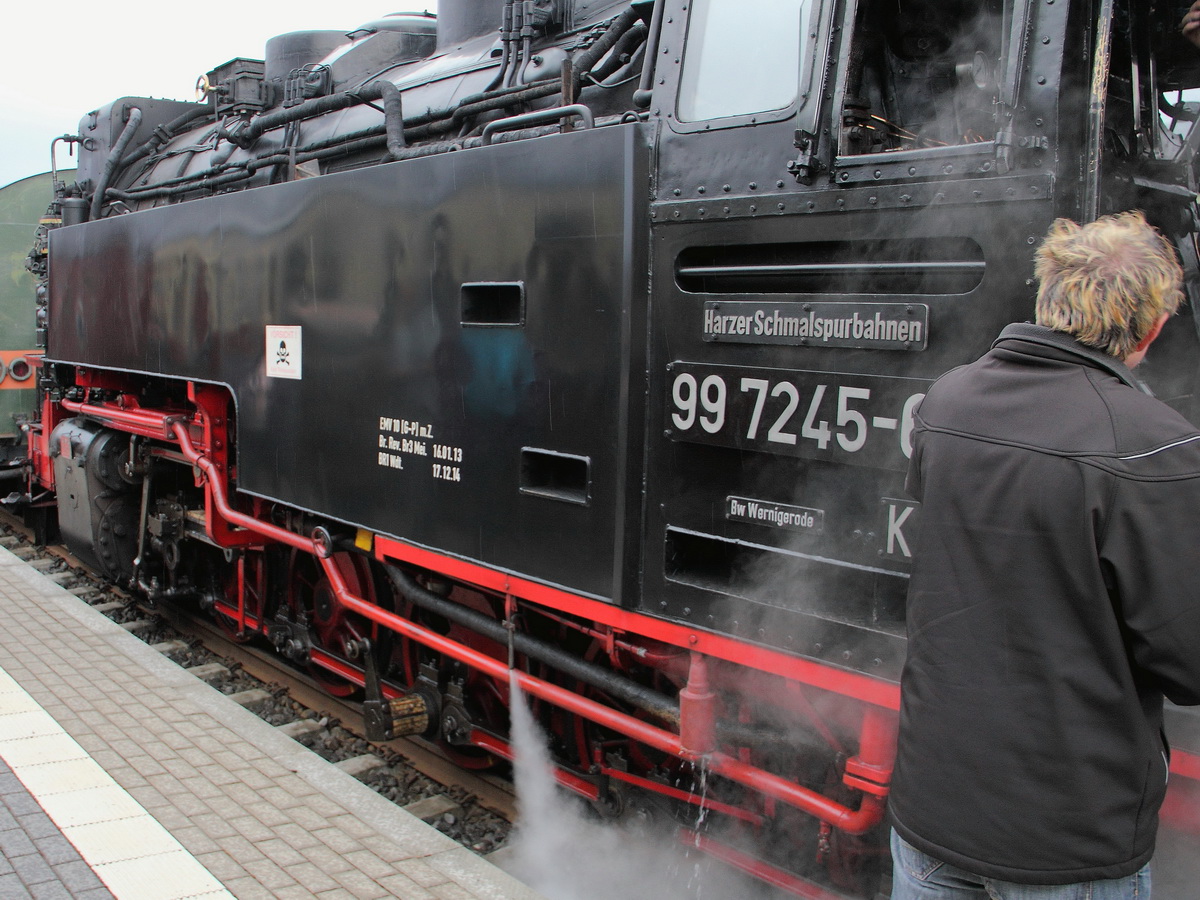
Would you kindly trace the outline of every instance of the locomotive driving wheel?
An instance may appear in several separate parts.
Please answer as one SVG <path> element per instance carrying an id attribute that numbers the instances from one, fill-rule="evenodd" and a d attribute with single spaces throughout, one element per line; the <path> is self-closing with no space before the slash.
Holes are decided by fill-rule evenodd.
<path id="1" fill-rule="evenodd" d="M 333 588 L 319 560 L 307 553 L 296 552 L 292 555 L 288 581 L 288 604 L 292 614 L 307 620 L 311 647 L 343 661 L 349 657 L 347 646 L 369 638 L 378 668 L 385 672 L 390 652 L 390 632 L 360 615 L 347 612 L 338 602 Z M 374 605 L 391 608 L 390 594 L 377 579 L 369 559 L 358 554 L 337 552 L 332 558 L 351 593 Z M 324 666 L 310 660 L 309 673 L 333 696 L 350 697 L 362 689 L 358 685 Z"/>
<path id="2" fill-rule="evenodd" d="M 416 683 L 422 664 L 430 665 L 439 672 L 439 690 L 447 690 L 449 681 L 461 681 L 460 691 L 466 716 L 472 724 L 500 734 L 508 731 L 508 686 L 476 670 L 460 665 L 417 642 L 400 636 L 397 641 L 397 667 L 407 687 Z M 401 600 L 398 611 L 403 616 L 443 636 L 499 659 L 507 659 L 505 648 L 460 625 Z M 482 770 L 498 765 L 499 759 L 488 751 L 469 745 L 454 743 L 442 736 L 437 741 L 442 754 L 463 769 Z M 497 619 L 497 613 L 480 594 L 464 590 L 451 593 L 451 598 Z"/>
<path id="3" fill-rule="evenodd" d="M 570 720 L 570 733 L 578 765 L 585 770 L 591 765 L 603 761 L 606 754 L 615 752 L 623 758 L 630 771 L 643 776 L 650 775 L 666 778 L 677 785 L 685 785 L 692 776 L 690 765 L 677 758 L 618 734 L 583 717 L 571 715 Z M 573 691 L 628 715 L 655 725 L 662 726 L 651 714 L 607 693 L 602 689 L 576 681 L 566 683 Z M 648 670 L 642 674 L 642 683 L 666 696 L 673 696 L 680 687 L 673 683 L 660 671 Z M 604 647 L 593 641 L 580 655 L 588 662 L 603 666 L 605 659 Z"/>

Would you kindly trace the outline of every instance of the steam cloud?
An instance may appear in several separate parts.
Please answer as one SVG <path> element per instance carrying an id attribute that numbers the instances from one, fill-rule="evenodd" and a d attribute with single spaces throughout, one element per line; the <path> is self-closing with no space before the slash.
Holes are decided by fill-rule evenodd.
<path id="1" fill-rule="evenodd" d="M 545 736 L 534 720 L 514 677 L 511 681 L 512 740 L 515 753 L 514 774 L 520 818 L 509 848 L 511 854 L 507 869 L 550 900 L 696 900 L 700 898 L 754 900 L 770 896 L 765 889 L 723 869 L 695 849 L 670 842 L 676 826 L 668 823 L 657 832 L 647 833 L 626 825 L 595 820 L 583 805 L 557 788 Z M 704 814 L 701 809 L 693 826 L 702 827 Z"/>

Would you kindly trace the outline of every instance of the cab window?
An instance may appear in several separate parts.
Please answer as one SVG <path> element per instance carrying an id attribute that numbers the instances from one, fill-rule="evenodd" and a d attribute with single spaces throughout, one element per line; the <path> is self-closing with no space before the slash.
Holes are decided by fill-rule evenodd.
<path id="1" fill-rule="evenodd" d="M 681 123 L 746 115 L 788 108 L 796 101 L 807 20 L 813 0 L 693 0 L 682 67 L 676 117 Z"/>

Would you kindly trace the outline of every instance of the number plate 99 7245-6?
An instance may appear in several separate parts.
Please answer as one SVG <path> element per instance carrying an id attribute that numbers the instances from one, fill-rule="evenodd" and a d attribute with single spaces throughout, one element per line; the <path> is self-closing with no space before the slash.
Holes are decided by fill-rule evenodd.
<path id="1" fill-rule="evenodd" d="M 912 452 L 913 415 L 931 380 L 822 371 L 770 369 L 675 362 L 668 367 L 666 414 L 667 435 L 676 440 L 903 471 Z"/>

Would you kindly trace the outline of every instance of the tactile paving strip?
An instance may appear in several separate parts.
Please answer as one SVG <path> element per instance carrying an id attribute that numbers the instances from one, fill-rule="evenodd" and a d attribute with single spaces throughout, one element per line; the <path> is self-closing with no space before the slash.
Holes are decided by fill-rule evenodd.
<path id="1" fill-rule="evenodd" d="M 167 830 L 106 772 L 16 681 L 0 668 L 0 757 L 99 880 L 120 900 L 183 900 L 190 897 L 217 900 L 233 897 Z"/>

